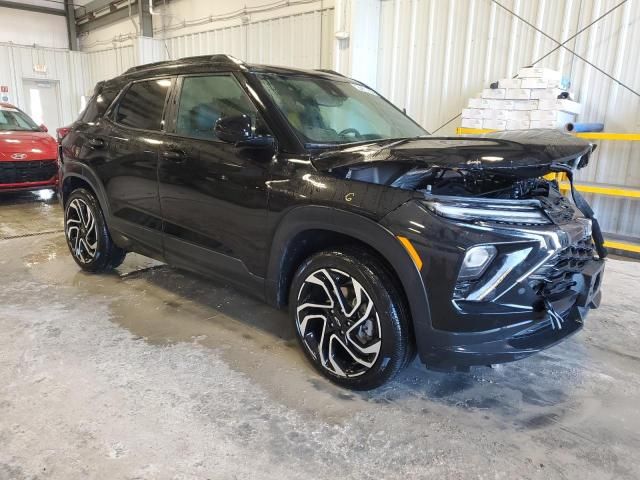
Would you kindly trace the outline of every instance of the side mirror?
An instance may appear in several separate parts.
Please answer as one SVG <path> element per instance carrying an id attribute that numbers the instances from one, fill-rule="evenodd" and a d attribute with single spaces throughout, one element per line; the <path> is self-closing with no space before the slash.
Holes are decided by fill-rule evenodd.
<path id="1" fill-rule="evenodd" d="M 274 142 L 273 137 L 269 136 L 253 136 L 251 117 L 245 115 L 232 116 L 222 117 L 217 120 L 214 127 L 214 132 L 219 139 L 225 142 L 234 144 L 238 146 L 250 146 L 263 147 L 272 146 Z"/>
<path id="2" fill-rule="evenodd" d="M 48 132 L 48 128 L 43 124 L 42 123 L 39 127 L 39 128 L 41 132 L 46 132 L 44 133 Z"/>
<path id="3" fill-rule="evenodd" d="M 225 142 L 231 143 L 235 143 L 247 140 L 252 137 L 251 119 L 246 115 L 234 116 L 222 117 L 217 120 L 214 127 L 214 132 L 219 139 Z"/>

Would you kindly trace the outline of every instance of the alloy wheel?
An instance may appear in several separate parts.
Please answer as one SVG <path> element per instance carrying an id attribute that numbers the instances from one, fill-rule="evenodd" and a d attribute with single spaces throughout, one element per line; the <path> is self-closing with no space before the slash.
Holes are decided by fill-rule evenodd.
<path id="1" fill-rule="evenodd" d="M 68 204 L 66 212 L 66 235 L 73 255 L 82 263 L 89 263 L 94 259 L 97 251 L 97 228 L 94 214 L 86 202 L 79 198 L 75 198 Z"/>
<path id="2" fill-rule="evenodd" d="M 316 271 L 307 276 L 298 293 L 296 309 L 296 327 L 305 347 L 317 363 L 324 369 L 339 377 L 354 377 L 362 375 L 371 369 L 378 358 L 382 342 L 379 316 L 371 297 L 362 284 L 350 275 L 338 269 L 325 268 Z"/>

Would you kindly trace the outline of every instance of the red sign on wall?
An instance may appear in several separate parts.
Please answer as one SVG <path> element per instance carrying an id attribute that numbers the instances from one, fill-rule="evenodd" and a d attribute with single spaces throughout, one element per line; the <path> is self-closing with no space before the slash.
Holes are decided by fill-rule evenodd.
<path id="1" fill-rule="evenodd" d="M 0 93 L 7 93 L 9 89 L 8 86 L 3 86 L 5 85 L 1 86 L 0 87 Z"/>

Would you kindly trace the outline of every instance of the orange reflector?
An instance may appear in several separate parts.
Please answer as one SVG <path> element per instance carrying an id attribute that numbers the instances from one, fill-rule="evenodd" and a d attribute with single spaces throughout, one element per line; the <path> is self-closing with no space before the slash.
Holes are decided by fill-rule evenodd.
<path id="1" fill-rule="evenodd" d="M 406 250 L 410 256 L 419 271 L 422 269 L 423 263 L 418 253 L 414 247 L 409 240 L 409 239 L 403 236 L 396 236 Z"/>

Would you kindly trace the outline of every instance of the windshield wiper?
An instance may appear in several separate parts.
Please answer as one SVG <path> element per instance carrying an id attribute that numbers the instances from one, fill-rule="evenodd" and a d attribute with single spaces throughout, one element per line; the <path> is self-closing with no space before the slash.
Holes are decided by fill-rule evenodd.
<path id="1" fill-rule="evenodd" d="M 391 143 L 382 145 L 376 153 L 377 153 L 385 149 L 389 149 L 406 143 L 411 141 L 420 139 L 424 138 L 428 138 L 428 136 L 417 136 L 413 137 L 400 137 L 396 139 L 386 139 L 389 140 L 396 140 L 392 142 Z"/>
<path id="2" fill-rule="evenodd" d="M 377 143 L 391 141 L 391 143 L 386 143 L 380 147 L 380 150 L 387 148 L 391 148 L 417 139 L 428 138 L 426 134 L 425 136 L 404 137 L 386 138 L 361 140 L 354 142 L 345 142 L 323 143 L 308 142 L 304 144 L 304 148 L 323 148 L 340 147 L 368 143 Z"/>
<path id="3" fill-rule="evenodd" d="M 304 148 L 337 148 L 345 146 L 355 145 L 365 143 L 374 143 L 379 140 L 361 140 L 354 142 L 342 142 L 322 143 L 318 143 L 310 142 L 304 143 Z"/>
<path id="4" fill-rule="evenodd" d="M 413 137 L 404 137 L 400 138 L 393 142 L 384 146 L 383 148 L 392 148 L 406 143 L 410 141 L 417 140 L 425 138 L 428 138 L 428 136 L 415 136 Z"/>

